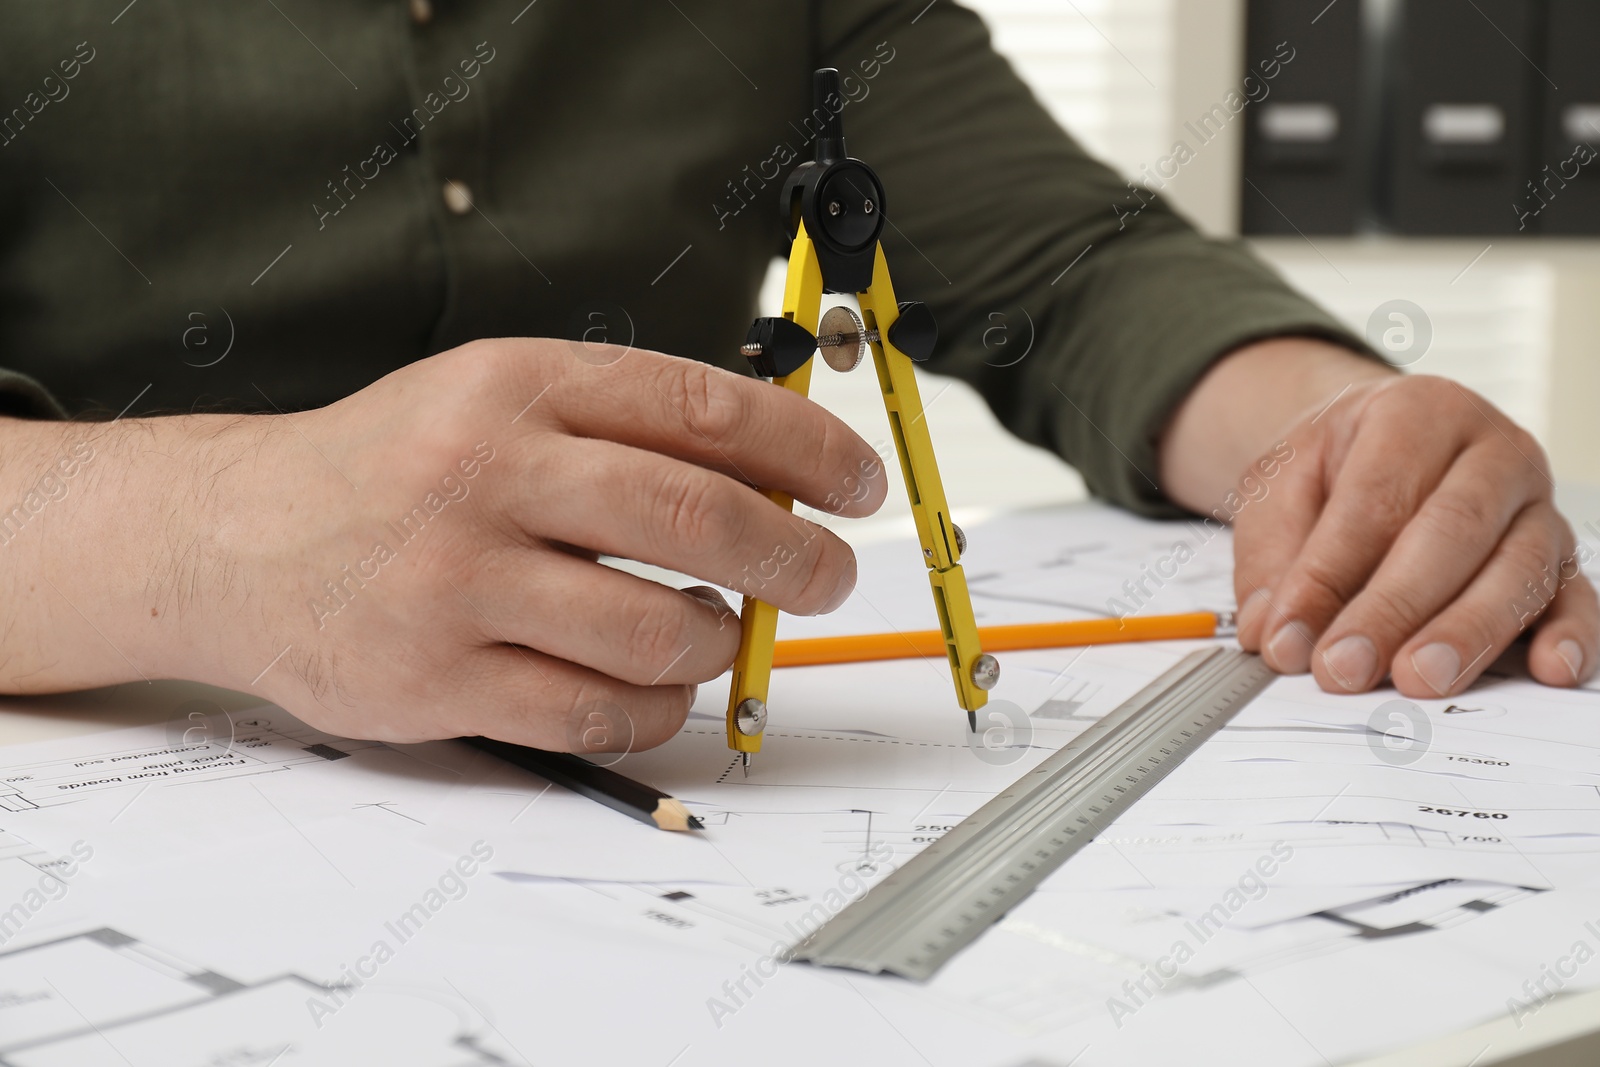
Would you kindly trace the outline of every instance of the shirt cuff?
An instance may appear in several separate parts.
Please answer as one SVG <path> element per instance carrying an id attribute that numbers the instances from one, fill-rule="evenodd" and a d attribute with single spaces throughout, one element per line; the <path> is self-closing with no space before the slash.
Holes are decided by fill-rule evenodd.
<path id="1" fill-rule="evenodd" d="M 37 419 L 67 419 L 67 413 L 49 392 L 35 379 L 17 372 L 0 368 L 0 416 Z"/>

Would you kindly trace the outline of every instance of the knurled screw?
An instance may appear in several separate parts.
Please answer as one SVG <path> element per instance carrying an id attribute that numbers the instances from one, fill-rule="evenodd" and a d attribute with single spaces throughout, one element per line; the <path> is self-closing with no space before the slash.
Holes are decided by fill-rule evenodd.
<path id="1" fill-rule="evenodd" d="M 978 689 L 986 691 L 993 689 L 998 682 L 1000 675 L 1000 666 L 997 659 L 989 654 L 980 654 L 973 662 L 971 670 L 971 681 Z"/>
<path id="2" fill-rule="evenodd" d="M 817 344 L 824 361 L 834 370 L 847 372 L 859 365 L 868 350 L 868 344 L 878 342 L 878 330 L 864 330 L 860 317 L 849 307 L 840 305 L 831 308 L 822 316 Z"/>
<path id="3" fill-rule="evenodd" d="M 849 342 L 857 342 L 863 340 L 868 343 L 877 343 L 880 339 L 879 331 L 875 328 L 865 331 L 864 335 L 855 332 L 822 334 L 817 337 L 818 348 L 825 348 L 839 346 Z"/>
<path id="4" fill-rule="evenodd" d="M 751 697 L 743 701 L 738 705 L 735 715 L 735 725 L 740 734 L 747 736 L 757 736 L 763 732 L 768 719 L 768 711 L 764 702 L 757 698 Z"/>

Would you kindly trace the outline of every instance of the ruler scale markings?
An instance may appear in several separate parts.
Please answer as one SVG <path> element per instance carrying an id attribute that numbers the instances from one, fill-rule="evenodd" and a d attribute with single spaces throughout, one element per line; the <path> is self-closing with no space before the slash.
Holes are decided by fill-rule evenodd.
<path id="1" fill-rule="evenodd" d="M 1254 655 L 1216 648 L 1193 653 L 1001 792 L 813 934 L 797 949 L 796 958 L 919 979 L 928 977 L 1147 792 L 1265 687 L 1272 675 Z"/>

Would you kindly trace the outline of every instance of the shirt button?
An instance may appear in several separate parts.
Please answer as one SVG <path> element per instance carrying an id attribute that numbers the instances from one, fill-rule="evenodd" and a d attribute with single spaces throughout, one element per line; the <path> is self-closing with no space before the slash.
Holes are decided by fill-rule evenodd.
<path id="1" fill-rule="evenodd" d="M 409 0 L 409 9 L 412 20 L 418 25 L 425 25 L 432 21 L 433 13 L 433 5 L 431 0 Z"/>
<path id="2" fill-rule="evenodd" d="M 449 211 L 457 215 L 465 215 L 473 209 L 473 198 L 470 189 L 463 183 L 453 180 L 448 180 L 444 182 L 442 190 L 444 202 Z"/>

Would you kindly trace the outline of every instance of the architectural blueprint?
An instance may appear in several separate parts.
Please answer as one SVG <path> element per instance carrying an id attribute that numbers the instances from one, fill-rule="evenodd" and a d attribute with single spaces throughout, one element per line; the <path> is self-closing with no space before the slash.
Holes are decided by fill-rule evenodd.
<path id="1" fill-rule="evenodd" d="M 324 1028 L 305 1008 L 306 1001 L 332 1000 L 352 991 L 287 974 L 250 985 L 185 961 L 112 928 L 101 928 L 0 952 L 0 988 L 7 992 L 6 1014 L 13 1024 L 0 1034 L 0 1064 L 12 1067 L 116 1067 L 131 1061 L 174 1064 L 268 1064 L 281 1060 L 335 1064 L 374 1062 L 429 1064 L 438 1067 L 486 1067 L 510 1062 L 491 1049 L 493 1037 L 475 1031 L 470 1011 L 426 998 L 389 993 L 349 999 L 352 1012 L 343 1025 L 331 1018 Z"/>
<path id="2" fill-rule="evenodd" d="M 768 739 L 749 780 L 740 775 L 722 737 L 722 686 L 707 685 L 680 736 L 614 766 L 683 799 L 707 824 L 699 835 L 661 834 L 454 742 L 395 746 L 329 737 L 270 707 L 0 750 L 0 1063 L 208 1067 L 279 1062 L 433 1064 L 813 1064 L 839 1057 L 893 1064 L 1332 1063 L 1505 1015 L 1530 1018 L 1554 995 L 1600 985 L 1600 694 L 1538 688 L 1509 659 L 1454 701 L 1400 701 L 1393 692 L 1332 698 L 1305 678 L 1279 680 L 1135 808 L 926 984 L 785 963 L 789 947 L 1201 642 L 1004 653 L 1002 682 L 976 736 L 952 701 L 945 664 L 920 660 L 784 670 L 774 676 Z M 970 566 L 993 622 L 1100 614 L 1193 529 L 1104 515 L 1047 532 L 1060 517 L 1040 514 L 974 530 Z M 844 619 L 783 620 L 795 633 L 931 626 L 925 578 L 914 565 L 898 587 L 863 556 L 861 594 Z M 1203 545 L 1151 595 L 1160 610 L 1227 605 L 1227 546 Z"/>

